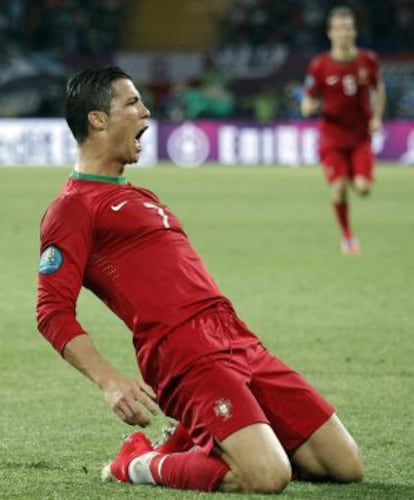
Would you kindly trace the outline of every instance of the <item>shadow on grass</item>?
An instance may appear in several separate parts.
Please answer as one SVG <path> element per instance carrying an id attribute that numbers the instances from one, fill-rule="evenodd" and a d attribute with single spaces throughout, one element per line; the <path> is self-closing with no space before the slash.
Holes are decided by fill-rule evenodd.
<path id="1" fill-rule="evenodd" d="M 394 482 L 387 482 L 369 481 L 367 480 L 361 483 L 345 485 L 339 485 L 315 483 L 293 483 L 284 491 L 284 496 L 297 499 L 301 498 L 318 499 L 353 500 L 360 499 L 383 500 L 414 500 L 414 485 Z"/>

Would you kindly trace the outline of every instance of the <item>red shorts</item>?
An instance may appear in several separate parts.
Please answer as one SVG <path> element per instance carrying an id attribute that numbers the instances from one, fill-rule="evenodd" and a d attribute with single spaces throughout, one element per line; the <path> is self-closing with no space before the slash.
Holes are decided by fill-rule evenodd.
<path id="1" fill-rule="evenodd" d="M 221 441 L 238 430 L 252 424 L 261 422 L 270 424 L 286 451 L 291 451 L 300 445 L 331 417 L 334 410 L 305 379 L 268 352 L 260 342 L 232 312 L 222 307 L 215 307 L 197 317 L 167 339 L 160 350 L 161 356 L 180 356 L 181 348 L 199 350 L 200 345 L 210 345 L 210 349 L 192 363 L 180 374 L 169 373 L 169 380 L 164 380 L 159 387 L 159 403 L 165 414 L 178 420 L 188 429 L 195 443 L 210 451 L 216 439 Z M 171 366 L 167 357 L 163 362 Z M 166 374 L 169 370 L 160 370 Z"/>
<path id="2" fill-rule="evenodd" d="M 320 158 L 328 182 L 331 183 L 340 178 L 347 178 L 351 180 L 357 176 L 361 176 L 371 181 L 373 180 L 374 164 L 374 157 L 371 146 L 371 142 L 369 139 L 359 143 L 353 148 L 346 149 L 336 148 L 330 146 L 326 147 L 321 146 L 320 153 Z"/>

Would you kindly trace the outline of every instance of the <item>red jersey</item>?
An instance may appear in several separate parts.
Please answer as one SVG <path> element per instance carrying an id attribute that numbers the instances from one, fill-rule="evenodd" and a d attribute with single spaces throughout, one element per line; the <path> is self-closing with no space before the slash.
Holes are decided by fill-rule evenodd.
<path id="1" fill-rule="evenodd" d="M 377 57 L 373 52 L 359 49 L 356 57 L 349 61 L 340 61 L 333 59 L 329 51 L 314 57 L 311 61 L 305 83 L 305 91 L 311 98 L 322 98 L 322 108 L 320 128 L 321 134 L 321 146 L 329 146 L 345 148 L 352 147 L 357 143 L 369 137 L 369 131 L 368 124 L 371 117 L 370 96 L 370 88 L 377 86 L 379 79 L 379 66 Z"/>
<path id="2" fill-rule="evenodd" d="M 76 303 L 81 287 L 85 286 L 101 299 L 132 330 L 134 343 L 140 363 L 146 363 L 160 340 L 177 326 L 214 304 L 225 302 L 231 306 L 230 302 L 223 296 L 188 239 L 179 221 L 153 192 L 133 186 L 123 178 L 85 175 L 74 172 L 55 201 L 50 205 L 43 218 L 41 226 L 41 255 L 39 269 L 37 306 L 38 329 L 60 353 L 68 341 L 85 331 L 76 319 Z"/>

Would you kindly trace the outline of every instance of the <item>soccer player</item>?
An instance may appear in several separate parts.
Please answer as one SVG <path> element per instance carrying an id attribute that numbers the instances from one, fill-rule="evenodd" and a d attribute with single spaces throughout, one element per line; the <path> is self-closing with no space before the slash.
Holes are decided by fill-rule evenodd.
<path id="1" fill-rule="evenodd" d="M 119 418 L 131 425 L 148 426 L 158 404 L 166 415 L 179 421 L 197 448 L 176 453 L 164 446 L 154 448 L 143 432 L 135 432 L 126 440 L 117 456 L 105 470 L 110 477 L 122 482 L 158 484 L 181 489 L 234 491 L 279 492 L 290 482 L 293 466 L 302 477 L 347 482 L 362 480 L 363 468 L 357 446 L 329 403 L 299 375 L 266 350 L 258 339 L 238 317 L 230 300 L 222 294 L 189 240 L 179 220 L 155 194 L 144 188 L 131 185 L 124 176 L 125 166 L 139 160 L 141 148 L 140 138 L 147 127 L 150 114 L 131 78 L 118 67 L 82 70 L 68 81 L 64 114 L 78 145 L 78 155 L 73 170 L 58 196 L 49 206 L 42 220 L 37 306 L 38 328 L 63 358 L 97 385 Z M 126 377 L 97 351 L 90 336 L 76 318 L 76 303 L 82 286 L 87 287 L 121 319 L 131 331 L 137 361 L 144 381 Z"/>
<path id="2" fill-rule="evenodd" d="M 352 232 L 349 213 L 348 184 L 352 186 L 359 195 L 366 196 L 369 192 L 373 178 L 374 160 L 371 145 L 371 134 L 380 129 L 385 102 L 384 86 L 379 74 L 379 64 L 376 56 L 373 52 L 361 49 L 356 46 L 355 17 L 348 7 L 335 7 L 330 13 L 327 20 L 328 34 L 331 44 L 330 51 L 316 56 L 311 60 L 305 82 L 305 90 L 301 105 L 302 115 L 308 117 L 318 112 L 320 98 L 322 102 L 319 153 L 327 180 L 332 185 L 332 200 L 334 211 L 342 233 L 341 250 L 347 254 L 358 254 L 360 250 L 358 242 Z M 373 98 L 373 110 L 370 102 L 371 94 Z"/>

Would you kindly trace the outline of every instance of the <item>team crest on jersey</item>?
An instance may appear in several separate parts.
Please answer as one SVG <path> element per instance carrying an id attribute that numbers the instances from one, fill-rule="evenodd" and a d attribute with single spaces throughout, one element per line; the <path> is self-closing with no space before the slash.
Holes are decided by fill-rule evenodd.
<path id="1" fill-rule="evenodd" d="M 217 416 L 217 417 L 221 417 L 223 420 L 227 420 L 232 417 L 232 409 L 233 409 L 231 401 L 227 399 L 223 398 L 222 398 L 218 400 L 217 400 L 214 405 L 214 411 Z"/>
<path id="2" fill-rule="evenodd" d="M 41 255 L 39 263 L 39 273 L 45 275 L 51 274 L 57 271 L 61 266 L 63 262 L 62 252 L 55 246 L 50 246 L 45 249 Z"/>

